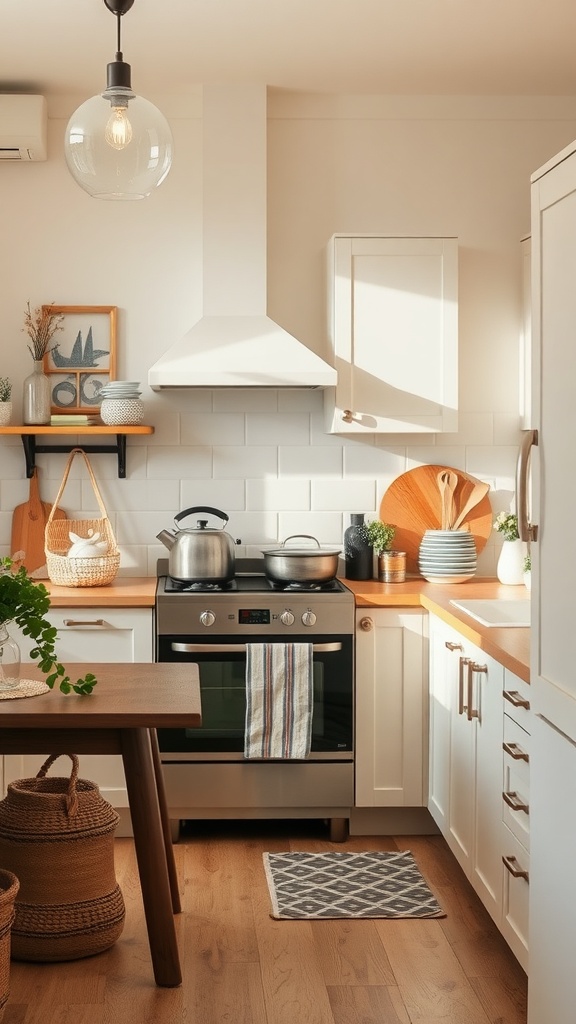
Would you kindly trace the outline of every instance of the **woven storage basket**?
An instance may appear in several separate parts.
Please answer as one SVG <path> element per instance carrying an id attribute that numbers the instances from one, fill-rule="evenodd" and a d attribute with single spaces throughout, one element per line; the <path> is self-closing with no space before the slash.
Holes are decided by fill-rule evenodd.
<path id="1" fill-rule="evenodd" d="M 114 809 L 102 798 L 97 784 L 78 778 L 79 758 L 71 753 L 72 770 L 69 778 L 47 777 L 46 772 L 59 755 L 51 755 L 34 778 L 18 780 L 8 785 L 6 798 L 0 802 L 0 864 L 17 874 L 20 885 L 11 936 L 12 958 L 17 960 L 51 962 L 77 959 L 105 951 L 118 939 L 124 926 L 125 910 L 122 894 L 115 878 L 114 861 L 114 834 L 119 818 Z"/>
<path id="2" fill-rule="evenodd" d="M 19 887 L 19 881 L 13 873 L 7 870 L 0 869 L 0 1023 L 4 1018 L 4 1008 L 9 996 L 11 941 L 11 930 L 15 916 L 14 905 Z"/>
<path id="3" fill-rule="evenodd" d="M 115 537 L 89 461 L 85 452 L 79 448 L 74 448 L 70 453 L 59 490 L 47 520 L 45 530 L 45 551 L 48 576 L 51 582 L 59 585 L 75 587 L 90 586 L 101 586 L 111 583 L 117 575 L 120 564 L 120 555 Z M 84 458 L 93 489 L 103 518 L 75 520 L 63 518 L 54 520 L 53 516 L 65 487 L 73 460 L 76 454 L 81 454 Z M 93 557 L 67 557 L 67 553 L 71 546 L 70 531 L 81 537 L 90 537 L 99 532 L 100 539 L 108 541 L 108 551 L 106 555 Z"/>

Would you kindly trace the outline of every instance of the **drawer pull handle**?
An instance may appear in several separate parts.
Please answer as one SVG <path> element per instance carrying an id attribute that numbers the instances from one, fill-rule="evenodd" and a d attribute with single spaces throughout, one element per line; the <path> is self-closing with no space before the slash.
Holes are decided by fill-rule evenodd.
<path id="1" fill-rule="evenodd" d="M 515 760 L 523 760 L 529 763 L 529 755 L 518 744 L 503 742 L 503 750 Z"/>
<path id="2" fill-rule="evenodd" d="M 503 690 L 503 697 L 515 707 L 521 707 L 530 710 L 530 702 L 521 696 L 521 694 L 517 691 L 509 691 Z"/>
<path id="3" fill-rule="evenodd" d="M 463 648 L 462 644 L 449 641 L 445 641 L 445 647 L 451 651 L 458 650 L 462 652 Z"/>
<path id="4" fill-rule="evenodd" d="M 519 866 L 518 862 L 514 856 L 508 856 L 504 855 L 502 858 L 504 865 L 511 875 L 516 878 L 523 878 L 527 882 L 529 882 L 529 875 L 528 871 L 524 870 Z"/>
<path id="5" fill-rule="evenodd" d="M 488 670 L 486 665 L 481 665 L 471 660 L 468 660 L 467 698 L 467 717 L 468 721 L 472 721 L 475 718 L 479 718 L 480 716 L 479 710 L 473 708 L 473 674 L 476 672 L 483 673 L 487 673 Z"/>
<path id="6" fill-rule="evenodd" d="M 367 632 L 371 631 L 374 625 L 373 621 L 370 617 L 366 616 L 361 619 L 359 624 L 362 631 Z"/>
<path id="7" fill-rule="evenodd" d="M 462 715 L 467 709 L 464 703 L 464 666 L 469 664 L 470 659 L 461 657 L 459 659 L 459 679 L 458 684 L 459 688 L 458 693 L 458 714 Z"/>
<path id="8" fill-rule="evenodd" d="M 504 791 L 502 794 L 504 801 L 515 811 L 522 811 L 527 814 L 529 814 L 529 805 L 522 802 L 521 798 L 518 796 L 517 792 L 513 791 L 508 792 Z"/>
<path id="9" fill-rule="evenodd" d="M 63 625 L 70 627 L 91 626 L 104 627 L 104 619 L 85 620 L 65 619 L 63 621 Z"/>

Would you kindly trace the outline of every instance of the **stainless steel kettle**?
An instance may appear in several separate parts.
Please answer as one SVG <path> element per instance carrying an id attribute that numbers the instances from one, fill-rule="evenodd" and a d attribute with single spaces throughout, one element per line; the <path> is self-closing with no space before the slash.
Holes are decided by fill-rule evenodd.
<path id="1" fill-rule="evenodd" d="M 196 582 L 225 583 L 233 579 L 235 571 L 235 554 L 233 538 L 223 530 L 229 518 L 223 511 L 210 507 L 199 506 L 186 509 L 174 517 L 176 531 L 163 530 L 156 537 L 169 549 L 169 575 L 174 579 L 186 582 Z M 223 520 L 223 528 L 213 529 L 207 528 L 208 520 L 198 519 L 195 527 L 180 529 L 179 523 L 188 516 L 197 513 L 208 513 Z"/>

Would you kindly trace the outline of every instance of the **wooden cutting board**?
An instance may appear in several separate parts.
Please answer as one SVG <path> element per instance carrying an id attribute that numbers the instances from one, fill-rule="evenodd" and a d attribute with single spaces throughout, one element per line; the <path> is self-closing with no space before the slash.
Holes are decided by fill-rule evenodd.
<path id="1" fill-rule="evenodd" d="M 428 465 L 410 470 L 395 479 L 382 498 L 379 515 L 381 520 L 397 527 L 392 547 L 407 552 L 407 571 L 418 573 L 418 552 L 421 541 L 426 529 L 441 529 L 441 497 L 437 479 L 439 472 L 448 471 L 458 474 L 458 483 L 454 493 L 455 516 L 462 509 L 474 485 L 481 482 L 476 478 L 459 470 L 439 465 Z M 485 546 L 493 525 L 493 514 L 488 493 L 482 499 L 478 505 L 470 511 L 463 522 L 461 529 L 467 528 L 474 537 L 478 554 Z"/>
<path id="2" fill-rule="evenodd" d="M 36 467 L 34 468 L 30 483 L 30 491 L 28 501 L 17 506 L 14 510 L 12 520 L 11 547 L 11 556 L 13 560 L 25 566 L 29 574 L 36 579 L 47 579 L 45 547 L 45 528 L 52 506 L 49 502 L 41 501 Z M 66 518 L 66 512 L 57 506 L 53 518 Z"/>

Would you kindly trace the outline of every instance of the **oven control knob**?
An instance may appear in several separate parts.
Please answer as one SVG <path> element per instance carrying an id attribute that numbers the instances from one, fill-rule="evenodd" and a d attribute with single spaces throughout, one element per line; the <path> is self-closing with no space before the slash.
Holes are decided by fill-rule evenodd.
<path id="1" fill-rule="evenodd" d="M 289 626 L 293 625 L 295 618 L 294 614 L 289 610 L 284 610 L 280 615 L 280 620 L 284 626 Z"/>
<path id="2" fill-rule="evenodd" d="M 302 615 L 301 620 L 304 626 L 314 626 L 317 618 L 314 612 L 310 610 L 306 610 Z"/>
<path id="3" fill-rule="evenodd" d="M 206 626 L 210 626 L 214 624 L 215 620 L 215 614 L 209 610 L 204 610 L 200 615 L 200 621 L 202 625 Z"/>

